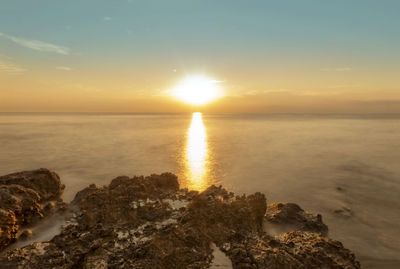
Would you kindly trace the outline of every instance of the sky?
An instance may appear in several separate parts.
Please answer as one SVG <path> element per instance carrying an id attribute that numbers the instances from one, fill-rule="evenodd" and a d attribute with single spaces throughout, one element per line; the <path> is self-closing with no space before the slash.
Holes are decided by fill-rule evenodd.
<path id="1" fill-rule="evenodd" d="M 282 0 L 278 1 L 260 0 L 157 0 L 0 0 L 0 112 L 129 112 L 152 113 L 180 113 L 198 110 L 213 113 L 400 113 L 400 0 Z M 202 107 L 194 107 L 171 97 L 170 91 L 186 76 L 203 74 L 215 80 L 224 91 L 224 96 L 210 104 Z"/>

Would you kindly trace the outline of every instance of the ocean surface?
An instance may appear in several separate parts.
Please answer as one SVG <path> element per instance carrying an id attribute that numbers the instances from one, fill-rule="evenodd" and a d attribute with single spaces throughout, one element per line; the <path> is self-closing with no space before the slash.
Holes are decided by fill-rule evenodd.
<path id="1" fill-rule="evenodd" d="M 330 237 L 342 241 L 344 246 L 353 250 L 364 268 L 400 268 L 400 116 L 305 115 L 210 115 L 197 113 L 184 115 L 93 114 L 48 114 L 0 113 L 0 175 L 43 167 L 57 171 L 66 187 L 63 199 L 70 201 L 78 191 L 92 183 L 100 186 L 107 184 L 115 177 L 121 175 L 146 175 L 168 171 L 178 175 L 182 187 L 201 190 L 212 184 L 219 184 L 236 193 L 264 192 L 268 202 L 281 201 L 298 203 L 303 209 L 322 214 L 324 222 L 328 225 Z M 341 209 L 342 213 L 333 212 Z"/>

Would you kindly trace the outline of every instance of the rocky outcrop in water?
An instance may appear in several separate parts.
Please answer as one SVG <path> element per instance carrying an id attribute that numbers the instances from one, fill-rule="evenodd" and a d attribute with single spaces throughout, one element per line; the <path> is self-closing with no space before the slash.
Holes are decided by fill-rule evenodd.
<path id="1" fill-rule="evenodd" d="M 301 207 L 296 204 L 292 203 L 288 203 L 276 202 L 277 203 L 268 204 L 265 216 L 267 222 L 278 225 L 285 229 L 292 230 L 297 230 L 315 232 L 321 233 L 322 235 L 326 236 L 328 232 L 328 228 L 322 221 L 322 216 L 319 214 L 315 214 L 308 212 L 304 211 Z"/>
<path id="2" fill-rule="evenodd" d="M 295 216 L 285 213 L 292 212 L 293 206 L 288 204 L 281 206 L 273 205 L 267 209 L 266 197 L 260 193 L 249 195 L 236 196 L 221 187 L 212 186 L 200 193 L 179 188 L 177 177 L 169 173 L 145 177 L 118 177 L 105 187 L 90 186 L 79 192 L 69 206 L 69 218 L 59 234 L 49 241 L 32 244 L 3 253 L 0 259 L 0 268 L 91 268 L 209 268 L 215 254 L 212 248 L 216 247 L 230 259 L 233 268 L 360 268 L 353 254 L 338 242 L 325 237 L 325 228 L 320 217 L 315 220 L 313 215 L 298 209 L 294 210 Z M 282 224 L 288 221 L 293 225 L 293 218 L 308 225 L 294 225 L 292 231 L 275 236 L 266 233 L 263 228 L 265 222 L 277 220 Z M 309 224 L 314 222 L 323 230 L 308 229 Z"/>
<path id="3" fill-rule="evenodd" d="M 51 215 L 65 206 L 60 197 L 64 189 L 64 185 L 62 185 L 60 179 L 57 174 L 46 169 L 37 169 L 39 170 L 21 172 L 7 175 L 0 177 L 0 251 L 8 245 L 16 240 L 17 234 L 21 227 L 26 227 L 37 223 L 47 216 Z"/>

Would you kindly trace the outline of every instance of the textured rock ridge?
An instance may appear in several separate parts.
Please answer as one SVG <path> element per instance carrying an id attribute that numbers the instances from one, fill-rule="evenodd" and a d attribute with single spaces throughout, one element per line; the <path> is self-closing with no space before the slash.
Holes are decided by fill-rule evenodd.
<path id="1" fill-rule="evenodd" d="M 108 186 L 98 187 L 93 184 L 77 193 L 69 208 L 71 215 L 59 234 L 49 241 L 32 244 L 3 253 L 0 258 L 0 268 L 197 268 L 209 268 L 213 258 L 213 248 L 217 248 L 228 256 L 234 268 L 361 268 L 353 254 L 338 242 L 325 237 L 327 229 L 320 218 L 296 208 L 293 212 L 284 205 L 267 207 L 265 195 L 259 193 L 237 196 L 221 187 L 211 186 L 202 193 L 179 188 L 177 177 L 169 173 L 144 177 L 116 177 Z M 295 223 L 293 230 L 274 236 L 264 231 L 265 222 L 277 220 L 281 223 Z M 285 218 L 282 212 L 291 212 Z"/>

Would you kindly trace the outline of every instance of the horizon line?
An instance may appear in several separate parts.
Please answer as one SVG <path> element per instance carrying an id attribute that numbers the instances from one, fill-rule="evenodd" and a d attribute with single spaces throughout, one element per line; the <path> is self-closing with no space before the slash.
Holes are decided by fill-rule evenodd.
<path id="1" fill-rule="evenodd" d="M 185 115 L 192 114 L 198 112 L 209 115 L 304 115 L 302 116 L 311 115 L 335 115 L 339 116 L 354 115 L 377 115 L 400 116 L 400 113 L 396 112 L 396 113 L 348 113 L 324 112 L 270 112 L 258 112 L 226 113 L 204 112 L 199 111 L 187 112 L 90 112 L 72 111 L 74 112 L 66 111 L 30 111 L 0 111 L 0 114 L 73 114 L 102 115 L 100 114 L 107 115 Z"/>

